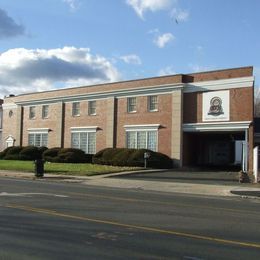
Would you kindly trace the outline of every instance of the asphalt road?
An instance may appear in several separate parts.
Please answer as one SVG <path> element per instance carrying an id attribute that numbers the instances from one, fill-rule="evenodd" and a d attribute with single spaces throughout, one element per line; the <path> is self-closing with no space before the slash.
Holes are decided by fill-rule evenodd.
<path id="1" fill-rule="evenodd" d="M 116 189 L 55 182 L 0 178 L 0 259 L 135 259 L 260 259 L 260 200 L 252 199 L 195 196 L 172 193 L 159 193 L 129 189 Z"/>

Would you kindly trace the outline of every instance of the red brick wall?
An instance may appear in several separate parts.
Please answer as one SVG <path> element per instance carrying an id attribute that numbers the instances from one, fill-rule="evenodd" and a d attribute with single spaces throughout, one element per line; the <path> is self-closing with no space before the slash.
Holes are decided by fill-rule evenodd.
<path id="1" fill-rule="evenodd" d="M 122 98 L 118 99 L 117 118 L 117 147 L 126 147 L 126 132 L 123 125 L 132 125 L 159 124 L 161 125 L 158 132 L 158 150 L 161 152 L 170 156 L 171 154 L 171 137 L 172 109 L 172 96 L 168 94 L 169 95 L 158 95 L 158 112 L 147 112 L 147 97 L 137 97 L 137 113 L 127 113 L 127 98 Z"/>
<path id="2" fill-rule="evenodd" d="M 48 146 L 51 147 L 60 146 L 58 145 L 60 141 L 61 140 L 57 140 L 57 136 L 60 136 L 57 132 L 57 123 L 58 125 L 61 119 L 61 115 L 58 112 L 58 108 L 59 104 L 55 103 L 56 104 L 49 104 L 49 114 L 48 118 L 42 119 L 42 105 L 40 105 L 36 106 L 36 115 L 35 119 L 29 119 L 29 106 L 25 107 L 24 108 L 23 122 L 23 126 L 22 145 L 24 146 L 28 145 L 28 129 L 31 128 L 48 128 L 52 131 L 49 132 L 48 139 Z"/>
<path id="3" fill-rule="evenodd" d="M 230 89 L 230 121 L 253 121 L 253 88 L 238 88 L 236 89 Z M 201 92 L 193 93 L 184 93 L 184 106 L 183 123 L 202 123 L 202 97 L 203 93 Z"/>
<path id="4" fill-rule="evenodd" d="M 72 117 L 72 102 L 65 104 L 65 121 L 64 126 L 65 132 L 64 134 L 65 138 L 64 143 L 64 147 L 71 147 L 71 127 L 78 127 L 97 126 L 98 128 L 96 135 L 96 152 L 104 148 L 105 148 L 106 142 L 106 114 L 107 112 L 106 105 L 107 99 L 101 100 L 96 100 L 96 115 L 88 115 L 88 101 L 80 101 L 80 112 L 81 110 L 80 116 Z"/>

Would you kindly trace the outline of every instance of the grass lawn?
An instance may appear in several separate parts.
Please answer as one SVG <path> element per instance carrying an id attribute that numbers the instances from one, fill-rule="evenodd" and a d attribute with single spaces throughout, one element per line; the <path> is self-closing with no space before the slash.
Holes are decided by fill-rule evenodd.
<path id="1" fill-rule="evenodd" d="M 60 163 L 52 163 L 46 162 L 44 166 L 45 173 L 62 174 L 72 175 L 87 176 L 102 174 L 112 173 L 124 171 L 128 171 L 142 169 L 135 167 L 121 167 L 102 165 L 90 164 L 84 163 L 86 164 Z M 31 161 L 25 161 L 5 160 L 0 160 L 0 170 L 20 171 L 27 172 L 34 172 L 34 163 Z"/>

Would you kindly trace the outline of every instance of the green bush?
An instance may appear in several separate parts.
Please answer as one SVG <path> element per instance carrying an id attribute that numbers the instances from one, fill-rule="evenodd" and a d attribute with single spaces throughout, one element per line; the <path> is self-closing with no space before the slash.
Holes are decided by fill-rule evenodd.
<path id="1" fill-rule="evenodd" d="M 72 148 L 51 148 L 43 152 L 43 159 L 50 162 L 67 163 L 91 163 L 92 161 L 92 155 L 88 154 L 85 154 L 83 150 Z"/>
<path id="2" fill-rule="evenodd" d="M 42 156 L 45 161 L 52 162 L 56 162 L 58 159 L 58 153 L 61 149 L 62 148 L 55 147 L 53 148 L 48 149 L 43 152 Z"/>
<path id="3" fill-rule="evenodd" d="M 19 155 L 21 150 L 24 148 L 20 146 L 14 146 L 9 148 L 7 152 L 3 159 L 8 160 L 20 160 L 20 155 Z"/>
<path id="4" fill-rule="evenodd" d="M 7 147 L 6 149 L 1 152 L 0 153 L 0 159 L 4 159 L 4 158 L 9 150 L 13 148 L 11 147 Z"/>
<path id="5" fill-rule="evenodd" d="M 86 159 L 85 152 L 79 149 L 71 148 L 64 148 L 60 150 L 58 154 L 58 158 L 59 162 L 68 163 L 82 163 L 86 162 Z"/>
<path id="6" fill-rule="evenodd" d="M 167 155 L 149 150 L 145 149 L 137 149 L 117 148 L 107 148 L 100 151 L 93 156 L 93 163 L 99 164 L 103 164 L 117 166 L 129 166 L 144 167 L 144 153 L 147 152 L 151 155 L 150 156 L 147 161 L 147 167 L 152 168 L 172 168 L 173 166 L 172 159 L 167 156 Z"/>
<path id="7" fill-rule="evenodd" d="M 42 153 L 48 148 L 44 147 L 40 147 L 30 146 L 26 146 L 28 147 L 24 147 L 20 152 L 19 157 L 20 155 L 20 160 L 32 160 L 41 159 L 42 157 Z"/>
<path id="8" fill-rule="evenodd" d="M 0 153 L 0 159 L 11 160 L 33 160 L 37 159 L 42 158 L 42 155 L 43 151 L 47 149 L 46 147 L 39 147 L 29 146 L 25 147 L 17 146 L 12 146 L 14 147 L 9 147 Z"/>

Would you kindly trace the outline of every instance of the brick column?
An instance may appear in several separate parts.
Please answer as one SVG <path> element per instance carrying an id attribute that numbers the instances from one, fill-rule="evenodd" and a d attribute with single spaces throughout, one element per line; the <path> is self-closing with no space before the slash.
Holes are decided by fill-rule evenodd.
<path id="1" fill-rule="evenodd" d="M 19 105 L 18 105 L 16 109 L 16 115 L 17 113 L 16 120 L 16 125 L 15 127 L 16 131 L 15 142 L 15 146 L 22 146 L 22 145 L 26 146 L 28 144 L 23 144 L 22 139 L 23 141 L 23 107 Z"/>
<path id="2" fill-rule="evenodd" d="M 174 165 L 178 167 L 182 167 L 182 137 L 183 139 L 182 130 L 182 122 L 183 96 L 182 89 L 181 89 L 174 91 L 172 94 L 172 124 L 171 145 L 171 156 L 173 160 Z"/>
<path id="3" fill-rule="evenodd" d="M 115 145 L 115 139 L 114 141 L 115 133 L 115 98 L 113 97 L 107 99 L 107 104 L 106 129 L 106 147 L 108 147 L 113 148 Z"/>
<path id="4" fill-rule="evenodd" d="M 57 105 L 56 113 L 57 125 L 56 129 L 57 129 L 56 137 L 57 143 L 55 146 L 60 147 L 64 147 L 64 114 L 64 104 L 63 102 L 59 102 Z"/>

